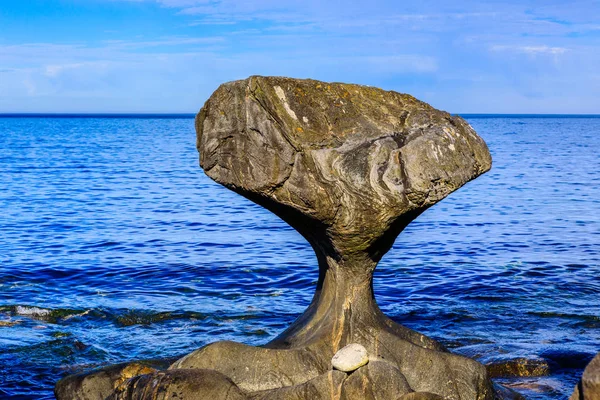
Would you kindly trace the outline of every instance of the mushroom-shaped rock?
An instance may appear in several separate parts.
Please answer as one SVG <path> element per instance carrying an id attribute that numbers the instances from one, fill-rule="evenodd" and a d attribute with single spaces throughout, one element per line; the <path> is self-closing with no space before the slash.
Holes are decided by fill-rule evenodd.
<path id="1" fill-rule="evenodd" d="M 409 95 L 358 85 L 286 78 L 253 76 L 247 79 L 223 84 L 208 99 L 196 118 L 197 143 L 201 166 L 210 178 L 273 212 L 289 224 L 308 240 L 317 255 L 319 277 L 314 298 L 305 313 L 275 339 L 259 348 L 230 342 L 211 343 L 171 364 L 169 371 L 140 378 L 136 387 L 146 386 L 160 378 L 188 393 L 196 386 L 206 393 L 216 393 L 219 385 L 252 398 L 313 399 L 316 392 L 327 391 L 328 398 L 347 400 L 386 397 L 389 391 L 404 395 L 408 390 L 425 394 L 412 396 L 439 396 L 451 400 L 485 400 L 494 398 L 494 390 L 484 366 L 473 360 L 450 353 L 436 341 L 393 322 L 378 309 L 372 289 L 373 270 L 403 229 L 422 212 L 491 167 L 491 158 L 485 143 L 463 119 L 435 109 Z M 372 362 L 348 375 L 332 369 L 331 359 L 338 350 L 351 343 L 361 343 Z M 176 370 L 212 370 L 217 375 L 180 373 Z M 129 383 L 126 390 L 138 390 Z"/>
<path id="2" fill-rule="evenodd" d="M 484 367 L 469 359 L 451 354 L 435 341 L 395 323 L 383 315 L 375 303 L 372 287 L 372 276 L 377 263 L 390 248 L 398 234 L 418 215 L 469 181 L 490 169 L 491 158 L 485 143 L 463 119 L 435 109 L 409 95 L 358 85 L 286 78 L 256 76 L 221 85 L 206 102 L 196 118 L 197 142 L 201 166 L 209 177 L 275 213 L 305 237 L 315 250 L 319 265 L 319 277 L 316 293 L 308 310 L 277 338 L 263 347 L 273 353 L 260 352 L 260 367 L 235 368 L 226 360 L 215 360 L 210 367 L 200 354 L 188 356 L 182 365 L 175 364 L 172 368 L 214 368 L 232 378 L 239 387 L 256 387 L 256 376 L 278 376 L 288 367 L 297 372 L 298 349 L 312 357 L 306 365 L 306 380 L 326 372 L 323 367 L 339 349 L 349 343 L 361 342 L 371 357 L 384 359 L 399 368 L 413 390 L 441 394 L 450 399 L 481 399 L 493 392 Z M 266 367 L 268 358 L 274 360 L 272 373 Z M 296 385 L 300 377 L 296 374 L 291 384 Z M 211 354 L 212 344 L 202 350 Z"/>
<path id="3" fill-rule="evenodd" d="M 351 343 L 339 350 L 333 357 L 331 361 L 333 368 L 344 372 L 351 372 L 359 368 L 368 363 L 369 362 L 367 351 L 362 345 L 355 343 Z"/>

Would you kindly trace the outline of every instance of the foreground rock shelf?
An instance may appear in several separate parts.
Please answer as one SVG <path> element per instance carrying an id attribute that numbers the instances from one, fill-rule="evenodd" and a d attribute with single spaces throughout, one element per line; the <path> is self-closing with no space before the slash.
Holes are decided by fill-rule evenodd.
<path id="1" fill-rule="evenodd" d="M 212 343 L 174 362 L 165 370 L 142 370 L 134 376 L 122 376 L 128 365 L 115 366 L 96 373 L 67 377 L 56 386 L 58 399 L 89 398 L 140 399 L 169 398 L 243 399 L 454 399 L 458 400 L 508 398 L 514 395 L 493 386 L 483 364 L 451 353 L 436 341 L 393 322 L 380 311 L 374 299 L 372 284 L 374 268 L 402 230 L 422 212 L 491 167 L 491 158 L 485 143 L 463 119 L 435 109 L 409 95 L 364 86 L 275 77 L 254 77 L 220 85 L 196 117 L 197 142 L 201 166 L 209 177 L 278 215 L 307 239 L 318 257 L 319 278 L 314 298 L 306 312 L 274 340 L 259 348 L 229 341 Z M 349 343 L 364 348 L 369 362 L 348 373 L 332 368 L 332 356 Z M 100 384 L 103 393 L 93 391 Z"/>

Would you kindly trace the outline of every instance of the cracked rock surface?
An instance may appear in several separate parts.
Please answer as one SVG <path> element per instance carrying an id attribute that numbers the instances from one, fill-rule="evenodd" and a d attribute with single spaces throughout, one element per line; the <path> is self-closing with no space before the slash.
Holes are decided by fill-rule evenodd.
<path id="1" fill-rule="evenodd" d="M 172 363 L 168 370 L 130 379 L 118 386 L 113 398 L 162 398 L 152 395 L 160 388 L 176 387 L 179 398 L 193 398 L 192 391 L 207 398 L 219 399 L 218 393 L 228 393 L 226 398 L 281 399 L 395 400 L 401 398 L 467 400 L 500 398 L 487 376 L 485 367 L 473 360 L 450 353 L 436 341 L 393 322 L 378 309 L 372 289 L 373 270 L 401 231 L 422 212 L 468 182 L 491 168 L 491 158 L 485 143 L 463 119 L 435 109 L 409 95 L 358 85 L 286 78 L 253 76 L 247 79 L 223 84 L 210 97 L 196 118 L 197 143 L 201 166 L 210 178 L 273 212 L 293 227 L 308 240 L 317 255 L 319 276 L 315 295 L 308 309 L 287 329 L 267 345 L 256 347 L 228 341 L 212 343 Z M 336 352 L 351 343 L 364 346 L 369 358 L 369 363 L 349 373 L 332 369 L 331 360 Z"/>

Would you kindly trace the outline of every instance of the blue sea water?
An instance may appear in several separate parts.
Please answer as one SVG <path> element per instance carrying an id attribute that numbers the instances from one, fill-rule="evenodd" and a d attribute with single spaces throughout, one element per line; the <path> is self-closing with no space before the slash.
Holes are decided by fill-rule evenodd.
<path id="1" fill-rule="evenodd" d="M 303 238 L 274 215 L 209 180 L 198 166 L 193 119 L 189 116 L 54 117 L 14 116 L 0 119 L 0 398 L 51 399 L 54 382 L 67 374 L 127 360 L 181 355 L 212 341 L 229 339 L 252 344 L 263 344 L 290 324 L 310 303 L 317 277 L 316 258 Z M 474 357 L 484 363 L 517 358 L 543 360 L 551 366 L 548 376 L 497 379 L 532 399 L 567 399 L 582 369 L 600 347 L 600 117 L 470 115 L 465 118 L 487 142 L 494 159 L 493 169 L 424 213 L 401 234 L 374 274 L 376 297 L 384 312 L 399 323 L 438 339 L 454 352 Z"/>

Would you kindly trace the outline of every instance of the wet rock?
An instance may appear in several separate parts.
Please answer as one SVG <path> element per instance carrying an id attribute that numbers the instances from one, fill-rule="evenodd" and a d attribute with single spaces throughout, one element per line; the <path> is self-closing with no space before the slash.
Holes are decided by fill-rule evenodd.
<path id="1" fill-rule="evenodd" d="M 182 369 L 178 370 L 162 371 L 138 376 L 123 383 L 109 396 L 107 400 L 131 400 L 135 399 L 144 400 L 161 400 L 174 399 L 191 400 L 198 399 L 231 400 L 246 400 L 247 396 L 227 377 L 215 371 L 198 369 L 192 370 Z"/>
<path id="2" fill-rule="evenodd" d="M 355 343 L 351 343 L 339 350 L 333 357 L 331 361 L 333 368 L 345 372 L 351 372 L 359 368 L 368 363 L 369 362 L 367 351 L 362 345 Z"/>
<path id="3" fill-rule="evenodd" d="M 548 362 L 552 370 L 569 369 L 583 369 L 591 362 L 595 355 L 596 354 L 591 353 L 560 349 L 550 349 L 539 355 Z"/>
<path id="4" fill-rule="evenodd" d="M 516 379 L 506 380 L 501 380 L 502 386 L 508 390 L 519 391 L 519 393 L 523 393 L 523 397 L 528 399 L 531 396 L 536 396 L 541 395 L 551 397 L 561 392 L 560 382 L 554 380 L 541 377 L 531 377 L 533 378 L 514 380 Z"/>
<path id="5" fill-rule="evenodd" d="M 493 385 L 495 393 L 495 400 L 499 399 L 500 400 L 525 400 L 524 396 L 514 390 L 504 386 L 497 383 L 494 383 Z"/>
<path id="6" fill-rule="evenodd" d="M 543 376 L 548 375 L 550 371 L 550 367 L 546 361 L 542 360 L 522 358 L 518 358 L 516 359 L 505 360 L 488 363 L 486 366 L 488 373 L 491 378 L 500 377 L 524 377 Z"/>
<path id="7" fill-rule="evenodd" d="M 12 327 L 16 325 L 20 324 L 23 322 L 20 320 L 0 320 L 0 327 Z"/>
<path id="8" fill-rule="evenodd" d="M 587 366 L 584 371 L 581 379 L 575 388 L 570 400 L 595 400 L 600 399 L 600 353 L 598 353 Z"/>
<path id="9" fill-rule="evenodd" d="M 90 372 L 71 375 L 59 381 L 54 389 L 55 397 L 59 400 L 74 400 L 105 399 L 120 385 L 127 380 L 136 376 L 155 372 L 159 369 L 165 369 L 174 360 L 168 359 L 163 360 L 149 360 L 118 364 L 103 368 Z"/>

